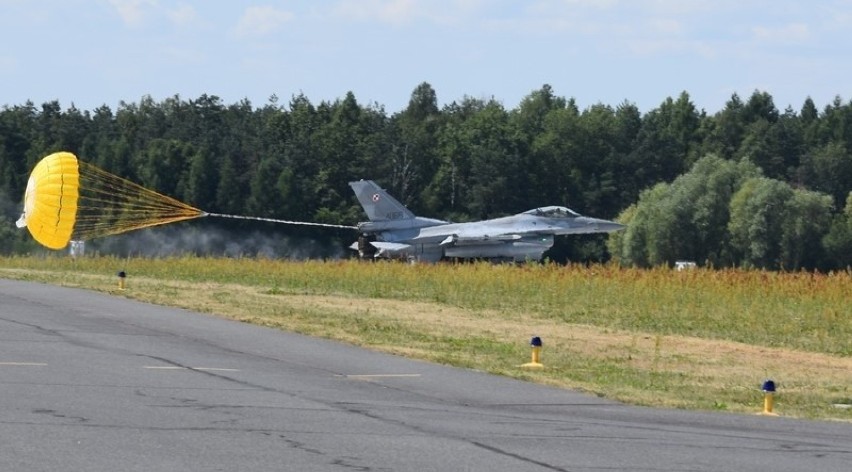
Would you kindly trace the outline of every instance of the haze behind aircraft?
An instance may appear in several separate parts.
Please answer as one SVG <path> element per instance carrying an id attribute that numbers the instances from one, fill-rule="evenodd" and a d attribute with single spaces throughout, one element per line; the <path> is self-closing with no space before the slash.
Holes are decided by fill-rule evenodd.
<path id="1" fill-rule="evenodd" d="M 371 180 L 349 182 L 370 221 L 358 223 L 357 228 L 361 235 L 351 248 L 359 251 L 361 257 L 403 258 L 434 262 L 444 258 L 476 258 L 513 261 L 540 260 L 544 252 L 554 245 L 554 236 L 574 234 L 607 233 L 623 229 L 623 225 L 611 221 L 583 216 L 565 207 L 559 206 L 540 207 L 511 216 L 466 223 L 452 223 L 430 218 L 418 217 Z"/>

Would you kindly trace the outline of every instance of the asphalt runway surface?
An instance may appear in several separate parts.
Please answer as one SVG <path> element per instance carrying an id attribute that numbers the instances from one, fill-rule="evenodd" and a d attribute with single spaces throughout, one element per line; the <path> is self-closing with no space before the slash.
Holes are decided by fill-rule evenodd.
<path id="1" fill-rule="evenodd" d="M 587 395 L 373 352 L 341 344 L 179 310 L 155 306 L 95 292 L 0 279 L 0 471 L 442 471 L 852 471 L 852 424 L 721 413 L 698 413 L 626 406 Z"/>

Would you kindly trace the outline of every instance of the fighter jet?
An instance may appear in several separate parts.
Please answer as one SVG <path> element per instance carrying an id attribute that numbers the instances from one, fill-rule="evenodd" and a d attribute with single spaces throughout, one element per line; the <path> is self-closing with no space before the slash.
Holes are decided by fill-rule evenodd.
<path id="1" fill-rule="evenodd" d="M 435 262 L 443 258 L 482 259 L 520 262 L 530 260 L 540 260 L 544 252 L 554 245 L 554 236 L 573 234 L 607 233 L 623 229 L 623 225 L 611 221 L 583 216 L 564 206 L 549 206 L 532 209 L 515 215 L 473 222 L 455 223 L 430 218 L 418 217 L 374 182 L 369 180 L 361 180 L 349 183 L 370 220 L 358 224 L 359 240 L 351 246 L 361 257 L 396 258 L 427 262 Z"/>

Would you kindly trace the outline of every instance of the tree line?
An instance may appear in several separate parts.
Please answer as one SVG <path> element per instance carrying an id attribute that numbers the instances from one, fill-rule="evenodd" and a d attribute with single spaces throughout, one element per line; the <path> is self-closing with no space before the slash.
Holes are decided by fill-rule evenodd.
<path id="1" fill-rule="evenodd" d="M 562 238 L 549 256 L 556 260 L 607 260 L 611 255 L 624 264 L 648 266 L 690 259 L 705 265 L 835 269 L 852 264 L 852 211 L 847 197 L 852 189 L 852 104 L 837 99 L 820 110 L 809 97 L 799 110 L 778 111 L 770 94 L 756 90 L 746 101 L 735 95 L 715 115 L 696 108 L 686 91 L 644 114 L 630 101 L 616 105 L 596 104 L 581 110 L 573 99 L 557 96 L 548 84 L 530 93 L 512 110 L 495 99 L 464 97 L 440 108 L 432 85 L 423 82 L 413 90 L 407 108 L 390 115 L 380 104 L 360 104 L 351 92 L 341 99 L 314 104 L 301 93 L 284 104 L 275 95 L 259 108 L 245 100 L 229 105 L 211 94 L 188 100 L 175 96 L 158 102 L 146 96 L 137 103 L 121 102 L 115 111 L 104 105 L 93 110 L 63 109 L 58 102 L 4 106 L 0 110 L 0 201 L 6 218 L 0 227 L 4 251 L 29 251 L 34 247 L 12 227 L 32 167 L 46 154 L 64 149 L 103 169 L 211 212 L 347 225 L 365 218 L 346 183 L 361 178 L 375 180 L 418 214 L 456 221 L 467 221 L 510 214 L 545 205 L 565 205 L 590 216 L 623 219 L 630 227 L 607 242 L 604 236 Z"/>

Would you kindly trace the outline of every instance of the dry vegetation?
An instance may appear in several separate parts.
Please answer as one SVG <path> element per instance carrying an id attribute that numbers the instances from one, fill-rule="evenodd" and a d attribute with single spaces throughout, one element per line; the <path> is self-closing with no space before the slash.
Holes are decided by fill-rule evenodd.
<path id="1" fill-rule="evenodd" d="M 384 351 L 577 389 L 635 404 L 758 413 L 762 404 L 761 382 L 772 377 L 779 386 L 775 408 L 781 415 L 852 421 L 852 410 L 841 407 L 852 402 L 852 274 L 777 273 L 733 270 L 717 271 L 626 270 L 608 266 L 564 267 L 549 265 L 499 266 L 484 264 L 452 265 L 412 265 L 347 261 L 321 262 L 182 258 L 165 260 L 96 258 L 0 258 L 0 277 L 34 280 L 106 291 L 137 299 L 201 311 L 244 321 L 340 340 Z M 531 371 L 517 367 L 530 359 L 529 339 L 534 334 L 544 338 L 543 370 Z M 117 291 L 115 271 L 128 270 L 128 290 Z"/>

